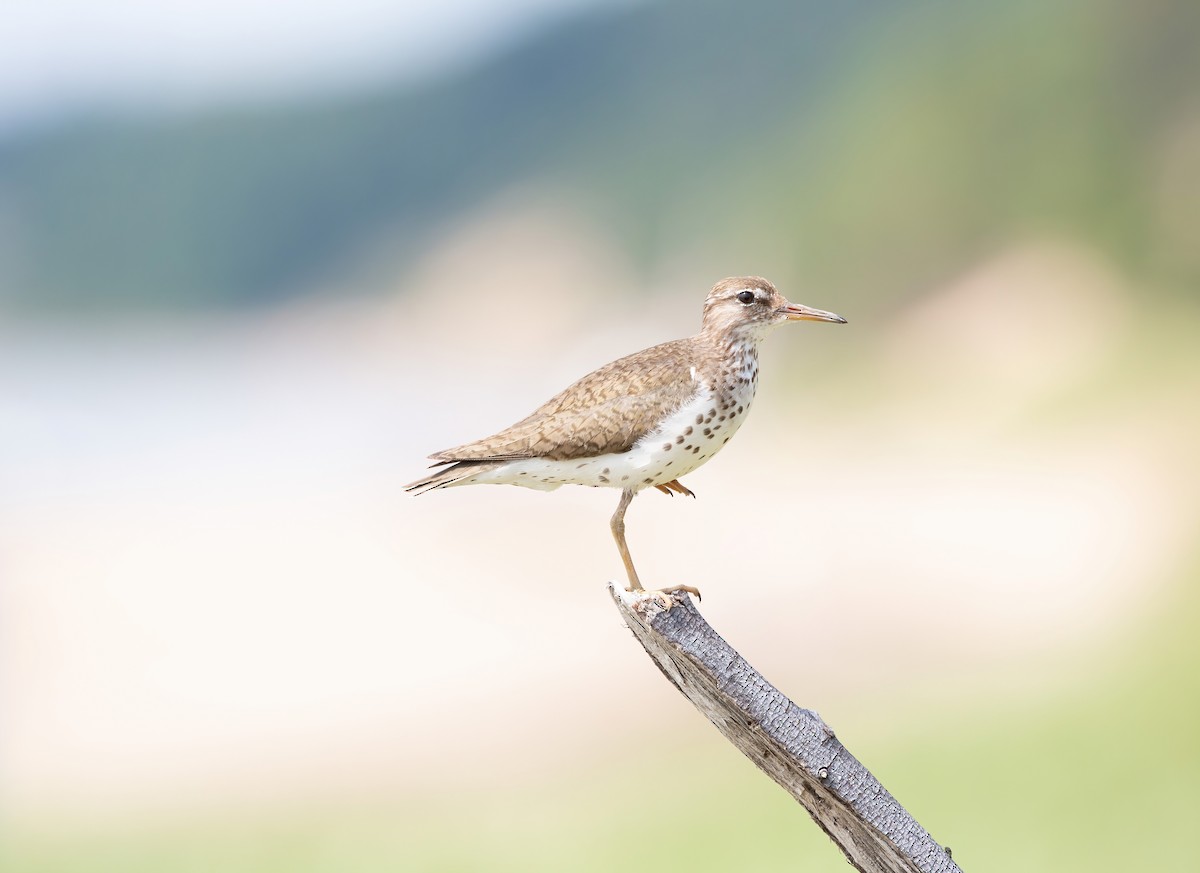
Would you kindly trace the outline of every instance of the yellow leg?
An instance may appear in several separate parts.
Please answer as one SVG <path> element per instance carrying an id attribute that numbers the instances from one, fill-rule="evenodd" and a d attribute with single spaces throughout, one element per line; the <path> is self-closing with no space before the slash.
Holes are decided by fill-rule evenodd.
<path id="1" fill-rule="evenodd" d="M 625 513 L 635 494 L 632 489 L 624 489 L 616 511 L 612 517 L 610 524 L 612 532 L 626 569 L 629 582 L 629 591 L 638 590 L 643 590 L 633 563 L 625 538 L 625 528 L 624 519 Z"/>
<path id="2" fill-rule="evenodd" d="M 630 489 L 624 489 L 617 508 L 610 522 L 612 532 L 626 569 L 629 582 L 628 591 L 644 591 L 639 579 L 626 542 L 624 516 L 636 492 Z M 701 595 L 697 588 L 685 584 L 651 591 L 667 610 L 675 603 L 668 595 L 672 592 L 681 591 L 693 594 L 699 599 Z"/>

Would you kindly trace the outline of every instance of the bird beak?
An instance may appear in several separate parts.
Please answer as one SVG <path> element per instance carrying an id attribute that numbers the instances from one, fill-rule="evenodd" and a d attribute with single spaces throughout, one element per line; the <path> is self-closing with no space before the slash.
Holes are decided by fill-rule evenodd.
<path id="1" fill-rule="evenodd" d="M 846 319 L 834 313 L 813 308 L 799 304 L 787 303 L 777 311 L 784 315 L 787 320 L 806 320 L 846 324 Z"/>

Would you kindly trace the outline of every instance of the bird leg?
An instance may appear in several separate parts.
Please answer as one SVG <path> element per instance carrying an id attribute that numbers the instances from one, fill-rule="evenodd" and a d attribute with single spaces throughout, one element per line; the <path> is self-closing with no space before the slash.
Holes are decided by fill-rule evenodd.
<path id="1" fill-rule="evenodd" d="M 655 486 L 656 489 L 669 496 L 673 496 L 673 492 L 682 494 L 695 498 L 695 494 L 676 479 L 666 483 Z"/>
<path id="2" fill-rule="evenodd" d="M 624 489 L 617 508 L 610 522 L 612 532 L 626 569 L 629 581 L 628 591 L 644 591 L 637 574 L 625 538 L 624 515 L 636 493 L 631 489 Z M 668 595 L 676 590 L 694 594 L 698 599 L 702 596 L 697 588 L 686 585 L 678 585 L 649 592 L 668 611 L 675 603 Z"/>
<path id="3" fill-rule="evenodd" d="M 625 513 L 635 494 L 632 489 L 623 489 L 618 506 L 610 522 L 612 532 L 626 569 L 629 582 L 629 591 L 644 590 L 640 582 L 631 557 L 625 538 L 625 526 L 624 519 Z"/>

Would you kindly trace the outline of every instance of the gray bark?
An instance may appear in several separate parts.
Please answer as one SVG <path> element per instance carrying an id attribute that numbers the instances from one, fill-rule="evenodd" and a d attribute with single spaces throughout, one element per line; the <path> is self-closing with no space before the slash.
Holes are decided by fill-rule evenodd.
<path id="1" fill-rule="evenodd" d="M 857 870 L 867 873 L 926 873 L 960 870 L 950 856 L 855 757 L 850 754 L 816 713 L 799 707 L 770 684 L 709 626 L 686 594 L 672 593 L 673 606 L 668 610 L 656 596 L 609 587 L 623 619 L 664 675 L 746 756 L 799 802 Z"/>

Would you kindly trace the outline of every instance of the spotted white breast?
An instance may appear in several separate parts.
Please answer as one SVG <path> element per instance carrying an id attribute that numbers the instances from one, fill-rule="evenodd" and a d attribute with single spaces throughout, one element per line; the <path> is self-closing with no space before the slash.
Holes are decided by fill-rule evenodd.
<path id="1" fill-rule="evenodd" d="M 639 490 L 671 481 L 692 472 L 716 454 L 736 432 L 748 413 L 757 386 L 757 359 L 752 353 L 734 359 L 715 387 L 697 379 L 695 392 L 690 399 L 669 415 L 652 431 L 640 439 L 629 451 L 573 460 L 520 459 L 466 478 L 455 484 L 512 484 L 543 490 L 553 490 L 564 484 L 571 484 Z"/>

